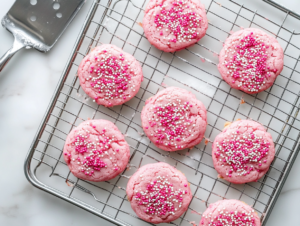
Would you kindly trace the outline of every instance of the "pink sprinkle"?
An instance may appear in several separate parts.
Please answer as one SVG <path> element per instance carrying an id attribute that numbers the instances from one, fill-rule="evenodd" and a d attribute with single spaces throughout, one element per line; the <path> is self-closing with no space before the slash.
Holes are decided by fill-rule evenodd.
<path id="1" fill-rule="evenodd" d="M 232 72 L 228 75 L 232 77 L 232 83 L 238 83 L 238 87 L 242 87 L 246 89 L 250 92 L 258 92 L 264 85 L 267 78 L 271 76 L 270 72 L 275 73 L 277 72 L 277 69 L 270 69 L 267 65 L 268 56 L 267 51 L 269 47 L 262 41 L 257 39 L 252 31 L 250 34 L 242 38 L 238 44 L 235 44 L 233 51 L 233 58 L 228 60 L 228 62 L 225 66 Z M 232 49 L 229 49 L 230 53 L 230 56 L 232 53 Z M 255 57 L 258 60 L 254 61 Z"/>
<path id="2" fill-rule="evenodd" d="M 265 140 L 257 136 L 255 132 L 252 132 L 248 134 L 244 133 L 240 135 L 239 131 L 231 132 L 231 139 L 225 140 L 217 144 L 217 151 L 214 153 L 217 158 L 223 162 L 222 164 L 224 165 L 230 166 L 229 170 L 227 174 L 231 178 L 233 171 L 240 176 L 245 176 L 255 169 L 249 164 L 255 164 L 263 158 L 267 156 L 267 151 L 269 150 L 270 144 L 265 142 Z M 262 164 L 260 163 L 257 165 L 261 166 Z M 240 142 L 241 139 L 244 142 Z M 223 157 L 226 156 L 226 158 Z M 266 160 L 263 161 L 266 162 Z"/>
<path id="3" fill-rule="evenodd" d="M 145 209 L 145 213 L 153 215 L 161 215 L 172 214 L 179 209 L 182 208 L 180 203 L 183 201 L 183 195 L 187 194 L 186 190 L 184 194 L 183 191 L 176 191 L 171 183 L 163 177 L 157 175 L 157 181 L 155 180 L 152 182 L 148 183 L 145 190 L 136 193 L 133 199 L 138 205 L 142 205 Z"/>
<path id="4" fill-rule="evenodd" d="M 197 29 L 200 25 L 201 17 L 193 12 L 185 12 L 182 8 L 187 3 L 183 2 L 172 2 L 173 6 L 169 9 L 164 9 L 159 13 L 155 15 L 154 22 L 158 30 L 162 30 L 167 28 L 169 32 L 175 36 L 175 38 L 169 41 L 176 43 L 178 39 L 182 40 L 184 42 L 188 42 L 192 39 L 196 39 L 198 35 L 197 34 Z M 164 35 L 162 31 L 160 31 L 160 35 Z"/>
<path id="5" fill-rule="evenodd" d="M 110 56 L 109 58 L 107 51 L 103 49 L 103 51 L 99 57 L 95 57 L 95 60 L 98 60 L 97 64 L 91 67 L 90 74 L 91 72 L 91 78 L 88 79 L 91 86 L 97 93 L 101 94 L 101 99 L 102 99 L 108 102 L 107 105 L 110 106 L 113 104 L 108 101 L 111 99 L 122 99 L 126 100 L 126 90 L 135 90 L 135 87 L 130 85 L 131 76 L 132 72 L 129 64 L 124 61 L 123 54 L 120 54 L 120 57 Z M 101 74 L 109 75 L 107 76 L 98 76 Z M 95 100 L 99 99 L 99 97 L 96 98 Z"/>

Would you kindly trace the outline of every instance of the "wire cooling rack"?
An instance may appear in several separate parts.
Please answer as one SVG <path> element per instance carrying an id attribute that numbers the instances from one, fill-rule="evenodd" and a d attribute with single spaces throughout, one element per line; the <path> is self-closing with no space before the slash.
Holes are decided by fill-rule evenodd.
<path id="1" fill-rule="evenodd" d="M 252 206 L 258 212 L 264 226 L 299 151 L 298 146 L 300 122 L 299 115 L 300 68 L 298 63 L 300 52 L 300 36 L 294 30 L 299 22 L 297 14 L 282 7 L 271 1 L 248 1 L 244 6 L 242 0 L 206 0 L 202 0 L 206 7 L 209 24 L 207 35 L 195 45 L 184 50 L 174 53 L 164 53 L 150 45 L 143 33 L 142 21 L 146 0 L 96 0 L 91 9 L 51 103 L 27 157 L 25 164 L 25 173 L 30 182 L 35 186 L 119 225 L 152 225 L 137 218 L 127 199 L 125 190 L 128 179 L 139 167 L 148 163 L 164 161 L 174 166 L 187 176 L 193 194 L 193 198 L 188 210 L 177 220 L 171 223 L 179 226 L 198 224 L 202 213 L 209 204 L 221 199 L 239 199 Z M 217 68 L 218 56 L 224 41 L 232 32 L 247 27 L 258 27 L 277 38 L 284 50 L 285 58 L 284 70 L 270 89 L 256 95 L 249 95 L 232 89 L 222 80 Z M 204 103 L 208 111 L 208 125 L 205 135 L 206 139 L 192 149 L 169 153 L 156 148 L 142 132 L 140 116 L 145 100 L 167 86 L 177 86 L 191 91 Z M 71 174 L 62 157 L 63 146 L 68 133 L 82 121 L 101 118 L 114 122 L 126 137 L 131 149 L 130 163 L 122 175 L 110 181 L 97 183 L 80 180 Z M 272 135 L 276 146 L 276 157 L 267 174 L 257 182 L 240 185 L 231 184 L 219 178 L 213 167 L 211 155 L 211 144 L 215 137 L 223 128 L 225 122 L 238 119 L 253 119 L 263 124 Z M 136 57 L 143 67 L 144 78 L 138 95 L 124 105 L 111 108 L 105 108 L 94 103 L 80 88 L 77 73 L 79 62 L 95 47 L 104 43 L 115 44 Z M 270 2 L 278 8 L 275 8 L 264 2 Z"/>

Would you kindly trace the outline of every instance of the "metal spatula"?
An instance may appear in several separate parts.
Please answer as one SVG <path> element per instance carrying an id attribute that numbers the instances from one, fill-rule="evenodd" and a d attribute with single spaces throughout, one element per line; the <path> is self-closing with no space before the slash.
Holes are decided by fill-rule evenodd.
<path id="1" fill-rule="evenodd" d="M 49 51 L 54 45 L 66 28 L 71 22 L 83 5 L 86 0 L 16 0 L 16 1 L 9 11 L 2 20 L 2 26 L 12 33 L 15 39 L 12 48 L 6 52 L 4 56 L 0 60 L 0 72 L 6 64 L 17 51 L 25 47 L 28 48 L 34 48 L 40 51 L 45 52 Z"/>

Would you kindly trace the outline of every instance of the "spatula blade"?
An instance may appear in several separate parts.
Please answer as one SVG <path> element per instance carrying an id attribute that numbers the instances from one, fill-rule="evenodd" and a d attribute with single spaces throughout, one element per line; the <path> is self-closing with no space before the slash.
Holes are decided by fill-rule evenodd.
<path id="1" fill-rule="evenodd" d="M 14 36 L 15 40 L 12 48 L 7 51 L 0 59 L 0 71 L 1 71 L 14 54 L 21 49 L 25 47 L 32 47 L 40 51 L 45 52 L 49 51 L 54 45 L 67 27 L 75 17 L 86 1 L 87 0 L 16 0 L 14 4 L 9 11 L 4 17 L 1 22 L 3 27 L 10 31 Z"/>
<path id="2" fill-rule="evenodd" d="M 30 46 L 45 52 L 50 50 L 81 8 L 86 1 L 84 0 L 17 0 L 2 21 L 2 25 L 8 29 L 12 33 L 20 38 L 23 38 L 26 46 Z"/>

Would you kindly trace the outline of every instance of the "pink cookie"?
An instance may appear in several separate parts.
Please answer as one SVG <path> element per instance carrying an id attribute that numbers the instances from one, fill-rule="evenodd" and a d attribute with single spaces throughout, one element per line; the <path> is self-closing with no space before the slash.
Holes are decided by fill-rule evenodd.
<path id="1" fill-rule="evenodd" d="M 248 205 L 238 200 L 222 200 L 209 205 L 209 206 L 203 214 L 199 226 L 261 226 L 260 220 L 256 212 Z"/>
<path id="2" fill-rule="evenodd" d="M 143 23 L 144 32 L 150 43 L 157 48 L 166 52 L 172 52 L 186 48 L 198 42 L 205 34 L 208 27 L 208 22 L 206 17 L 206 13 L 204 5 L 200 3 L 200 0 L 179 1 L 177 0 L 150 0 L 146 8 Z"/>
<path id="3" fill-rule="evenodd" d="M 141 115 L 142 125 L 146 135 L 156 146 L 166 151 L 175 151 L 190 148 L 200 143 L 203 138 L 206 128 L 207 122 L 206 109 L 202 102 L 196 99 L 195 95 L 188 91 L 180 88 L 170 87 L 159 92 L 154 96 L 148 99 L 145 106 L 142 111 Z"/>
<path id="4" fill-rule="evenodd" d="M 248 28 L 234 33 L 226 40 L 223 48 L 219 56 L 219 61 L 218 68 L 223 78 L 232 88 L 244 91 L 245 92 L 251 94 L 262 92 L 272 86 L 277 77 L 283 69 L 283 62 L 284 54 L 282 49 L 277 40 L 273 37 L 258 29 L 252 28 Z"/>
<path id="5" fill-rule="evenodd" d="M 170 222 L 175 220 L 178 218 L 187 210 L 192 197 L 191 191 L 186 177 L 179 171 L 168 164 L 160 162 L 161 163 L 148 164 L 140 168 L 130 179 L 127 185 L 126 192 L 132 208 L 139 217 L 144 220 L 156 224 Z"/>
<path id="6" fill-rule="evenodd" d="M 78 75 L 82 89 L 95 101 L 100 105 L 103 105 L 107 107 L 111 107 L 116 105 L 120 105 L 128 101 L 134 97 L 139 90 L 143 77 L 142 69 L 140 65 L 133 56 L 125 52 L 116 46 L 108 44 L 104 44 L 96 48 L 82 60 L 78 70 Z"/>
<path id="7" fill-rule="evenodd" d="M 67 137 L 64 147 L 63 154 L 64 152 L 64 158 L 73 175 L 81 179 L 91 181 L 106 181 L 112 179 L 121 173 L 126 167 L 128 163 L 130 155 L 130 150 L 128 145 L 123 136 L 116 126 L 111 122 L 104 120 L 89 120 L 82 123 L 71 131 Z"/>
<path id="8" fill-rule="evenodd" d="M 212 148 L 212 155 L 214 166 L 221 177 L 230 182 L 240 184 L 257 181 L 259 179 L 269 170 L 270 165 L 274 158 L 275 152 L 274 144 L 271 136 L 262 125 L 256 122 L 248 120 L 241 120 L 233 123 L 226 127 L 214 140 Z"/>

